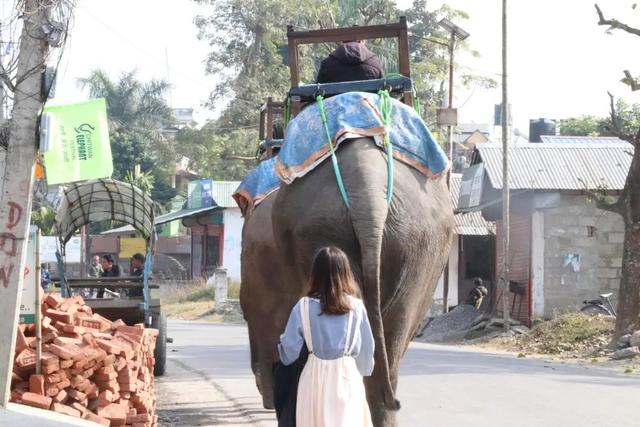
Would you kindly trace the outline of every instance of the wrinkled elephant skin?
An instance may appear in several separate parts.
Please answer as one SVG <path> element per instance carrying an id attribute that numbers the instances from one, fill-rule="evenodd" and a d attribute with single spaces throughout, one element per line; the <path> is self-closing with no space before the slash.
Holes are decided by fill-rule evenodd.
<path id="1" fill-rule="evenodd" d="M 282 277 L 279 258 L 277 254 L 272 230 L 271 211 L 277 192 L 270 195 L 252 211 L 246 214 L 242 232 L 241 275 L 242 284 L 240 292 L 240 301 L 244 317 L 248 325 L 251 353 L 251 367 L 256 379 L 256 384 L 263 398 L 263 406 L 268 409 L 273 409 L 273 391 L 272 366 L 278 360 L 276 346 L 288 318 L 288 311 L 282 307 L 293 307 L 296 296 L 287 289 Z"/>
<path id="2" fill-rule="evenodd" d="M 392 204 L 387 208 L 387 170 L 386 155 L 369 139 L 363 138 L 343 143 L 338 151 L 339 165 L 350 203 L 348 210 L 340 195 L 331 161 L 325 161 L 304 177 L 282 186 L 268 206 L 272 210 L 273 228 L 277 251 L 265 241 L 262 249 L 245 247 L 245 238 L 254 226 L 247 224 L 243 235 L 243 289 L 245 285 L 245 269 L 251 269 L 253 274 L 261 270 L 265 287 L 259 294 L 260 303 L 255 305 L 254 322 L 249 318 L 252 353 L 259 360 L 266 359 L 257 376 L 262 384 L 263 395 L 272 396 L 265 388 L 271 377 L 268 355 L 275 357 L 275 344 L 286 323 L 290 309 L 307 290 L 306 285 L 313 255 L 318 248 L 331 244 L 338 246 L 348 254 L 361 288 L 376 341 L 375 368 L 373 376 L 365 379 L 369 403 L 375 426 L 396 426 L 396 403 L 394 396 L 397 385 L 399 363 L 428 309 L 439 278 L 446 263 L 453 235 L 453 211 L 445 176 L 431 180 L 405 164 L 395 160 Z M 264 277 L 269 268 L 261 262 L 256 266 L 245 266 L 244 262 L 253 250 L 265 258 L 277 257 L 283 270 L 271 275 Z M 267 227 L 262 219 L 254 227 L 264 234 Z M 276 264 L 265 259 L 270 268 Z"/>

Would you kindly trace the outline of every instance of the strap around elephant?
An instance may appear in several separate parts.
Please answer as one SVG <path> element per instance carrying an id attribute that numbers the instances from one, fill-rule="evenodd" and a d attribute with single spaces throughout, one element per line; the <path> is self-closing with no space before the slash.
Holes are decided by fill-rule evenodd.
<path id="1" fill-rule="evenodd" d="M 391 123 L 391 117 L 392 105 L 391 98 L 387 90 L 382 90 L 378 92 L 380 99 L 380 112 L 383 124 L 385 128 L 385 149 L 387 157 L 387 205 L 390 205 L 393 193 L 393 180 L 394 172 L 393 167 L 392 144 L 390 140 L 389 131 Z"/>
<path id="2" fill-rule="evenodd" d="M 301 302 L 301 318 L 303 329 L 303 336 L 308 348 L 309 352 L 313 354 L 313 344 L 310 324 L 309 303 L 309 297 L 304 297 Z"/>
<path id="3" fill-rule="evenodd" d="M 328 141 L 333 167 L 340 193 L 347 208 L 351 207 L 350 206 L 349 201 L 344 184 L 341 174 L 333 142 L 329 129 L 322 95 L 318 95 L 316 98 L 319 108 L 323 124 Z"/>

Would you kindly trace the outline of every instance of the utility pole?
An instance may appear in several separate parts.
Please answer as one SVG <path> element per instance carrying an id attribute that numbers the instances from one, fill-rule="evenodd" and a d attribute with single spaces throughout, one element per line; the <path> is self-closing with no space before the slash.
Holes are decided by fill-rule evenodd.
<path id="1" fill-rule="evenodd" d="M 24 271 L 32 202 L 32 192 L 37 146 L 37 122 L 43 103 L 43 97 L 41 93 L 41 78 L 49 48 L 43 29 L 48 22 L 51 9 L 55 3 L 48 0 L 26 0 L 19 3 L 23 9 L 20 16 L 23 20 L 23 25 L 17 65 L 16 79 L 5 170 L 0 182 L 0 395 L 0 407 L 6 407 L 10 394 L 10 385 L 20 301 L 24 275 Z"/>
<path id="2" fill-rule="evenodd" d="M 457 122 L 457 110 L 453 110 L 454 74 L 454 53 L 457 40 L 464 40 L 470 36 L 470 34 L 447 19 L 445 18 L 438 22 L 440 26 L 450 33 L 450 38 L 448 46 L 449 57 L 448 108 L 447 128 L 448 148 L 448 156 L 451 163 L 449 171 L 447 175 L 447 188 L 451 188 L 451 177 L 453 165 L 453 127 Z M 443 313 L 449 312 L 449 292 L 450 264 L 447 258 L 443 279 Z"/>
<path id="3" fill-rule="evenodd" d="M 509 261 L 510 239 L 510 201 L 509 178 L 509 123 L 507 61 L 507 0 L 502 0 L 502 112 L 501 117 L 503 153 L 503 174 L 502 179 L 503 183 L 502 188 L 503 203 L 502 222 L 502 251 L 503 255 L 502 276 L 502 303 L 504 326 L 505 330 L 508 330 L 510 326 L 507 293 L 509 289 Z"/>

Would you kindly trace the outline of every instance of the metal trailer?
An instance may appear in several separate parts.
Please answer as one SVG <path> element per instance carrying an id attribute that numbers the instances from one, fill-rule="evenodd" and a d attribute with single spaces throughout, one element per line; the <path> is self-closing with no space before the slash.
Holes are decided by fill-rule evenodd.
<path id="1" fill-rule="evenodd" d="M 128 324 L 144 323 L 148 327 L 154 328 L 159 330 L 155 353 L 155 365 L 154 374 L 159 377 L 165 373 L 166 363 L 167 326 L 166 315 L 162 312 L 160 299 L 151 297 L 150 290 L 159 286 L 150 284 L 156 242 L 154 205 L 151 197 L 138 188 L 130 184 L 110 179 L 99 179 L 70 184 L 62 188 L 62 196 L 56 208 L 56 229 L 59 240 L 58 266 L 62 296 L 69 297 L 85 289 L 91 292 L 103 290 L 105 298 L 88 297 L 84 300 L 93 311 L 112 321 L 121 319 Z M 86 224 L 110 220 L 131 225 L 146 241 L 146 254 L 143 275 L 130 277 L 68 278 L 65 273 L 65 245 L 76 232 Z M 142 296 L 130 296 L 131 291 L 142 289 Z"/>

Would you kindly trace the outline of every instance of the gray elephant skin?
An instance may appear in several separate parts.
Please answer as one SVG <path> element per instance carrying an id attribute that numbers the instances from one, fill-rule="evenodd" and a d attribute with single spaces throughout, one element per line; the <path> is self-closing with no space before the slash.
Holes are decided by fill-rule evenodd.
<path id="1" fill-rule="evenodd" d="M 394 160 L 393 194 L 391 204 L 387 207 L 387 163 L 385 155 L 369 137 L 343 142 L 337 152 L 338 160 L 351 207 L 346 206 L 340 194 L 331 161 L 325 161 L 303 177 L 281 187 L 255 208 L 245 221 L 242 244 L 242 277 L 241 304 L 248 324 L 251 348 L 251 363 L 265 408 L 273 408 L 272 364 L 277 361 L 276 343 L 285 326 L 291 309 L 297 300 L 308 292 L 307 284 L 312 258 L 318 248 L 328 245 L 338 246 L 347 253 L 361 289 L 376 342 L 374 375 L 365 379 L 368 400 L 375 426 L 395 426 L 399 403 L 394 396 L 397 387 L 399 363 L 429 308 L 436 286 L 447 260 L 453 236 L 453 211 L 445 176 L 429 178 L 402 162 Z"/>

